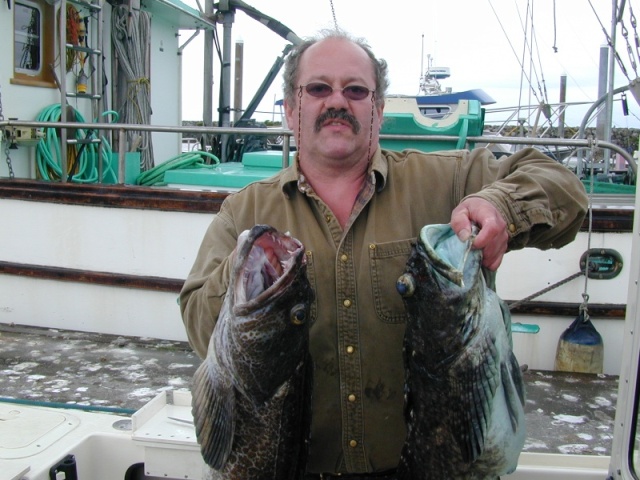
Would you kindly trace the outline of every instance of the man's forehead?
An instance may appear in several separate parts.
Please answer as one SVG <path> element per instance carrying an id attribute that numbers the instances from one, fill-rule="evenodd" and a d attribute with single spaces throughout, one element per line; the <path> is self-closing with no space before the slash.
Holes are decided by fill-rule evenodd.
<path id="1" fill-rule="evenodd" d="M 335 54 L 360 56 L 364 59 L 368 57 L 364 49 L 349 39 L 343 38 L 325 38 L 310 46 L 303 54 L 303 58 L 319 55 Z"/>
<path id="2" fill-rule="evenodd" d="M 330 68 L 333 73 L 345 72 L 351 71 L 361 77 L 368 75 L 374 76 L 373 64 L 370 58 L 364 49 L 357 44 L 347 39 L 341 38 L 328 38 L 319 41 L 307 49 L 302 55 L 300 63 L 300 73 L 309 73 L 328 74 L 328 71 L 315 72 L 314 70 Z"/>

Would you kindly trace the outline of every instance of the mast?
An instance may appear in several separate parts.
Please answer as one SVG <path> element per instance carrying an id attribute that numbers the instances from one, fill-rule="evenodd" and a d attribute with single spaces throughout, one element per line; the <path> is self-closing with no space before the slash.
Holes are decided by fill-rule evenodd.
<path id="1" fill-rule="evenodd" d="M 616 29 L 618 17 L 617 14 L 617 0 L 612 0 L 612 6 L 611 29 L 610 35 L 611 41 L 609 63 L 608 93 L 606 104 L 606 120 L 604 132 L 604 141 L 611 142 L 611 131 L 613 103 L 614 79 L 615 60 L 616 50 Z M 604 173 L 608 174 L 610 151 L 604 149 L 603 156 Z M 625 6 L 623 1 L 620 14 L 622 14 L 622 10 Z"/>

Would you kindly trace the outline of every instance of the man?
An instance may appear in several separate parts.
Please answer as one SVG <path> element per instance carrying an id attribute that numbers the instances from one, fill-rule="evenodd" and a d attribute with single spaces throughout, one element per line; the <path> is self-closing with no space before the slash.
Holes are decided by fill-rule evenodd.
<path id="1" fill-rule="evenodd" d="M 312 307 L 311 352 L 315 365 L 308 478 L 332 478 L 323 474 L 348 473 L 365 475 L 346 478 L 368 478 L 375 472 L 386 472 L 396 467 L 404 439 L 402 346 L 405 312 L 394 284 L 402 272 L 414 240 L 423 225 L 450 222 L 458 237 L 467 238 L 473 222 L 481 227 L 473 245 L 483 250 L 485 267 L 496 270 L 506 250 L 525 247 L 558 248 L 572 240 L 581 225 L 588 202 L 580 181 L 561 165 L 530 148 L 498 162 L 487 150 L 424 153 L 380 151 L 378 141 L 388 80 L 386 62 L 376 59 L 365 43 L 334 31 L 300 45 L 289 55 L 285 68 L 285 113 L 298 147 L 295 164 L 269 180 L 258 182 L 227 198 L 206 234 L 192 270 L 181 293 L 181 308 L 191 345 L 203 358 L 228 286 L 231 256 L 239 233 L 259 223 L 268 224 L 301 240 L 307 249 L 308 275 L 317 297 Z"/>

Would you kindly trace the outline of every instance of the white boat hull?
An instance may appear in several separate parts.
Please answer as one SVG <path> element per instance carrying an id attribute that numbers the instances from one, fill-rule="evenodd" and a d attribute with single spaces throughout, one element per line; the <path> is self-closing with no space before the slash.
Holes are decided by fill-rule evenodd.
<path id="1" fill-rule="evenodd" d="M 213 214 L 84 206 L 4 199 L 0 203 L 0 216 L 9 227 L 0 236 L 0 261 L 128 275 L 185 279 Z M 185 341 L 186 336 L 180 315 L 177 292 L 158 291 L 0 274 L 0 323 Z M 632 233 L 611 234 L 595 233 L 590 237 L 581 232 L 575 241 L 562 249 L 543 251 L 528 249 L 512 252 L 506 256 L 497 277 L 498 294 L 506 300 L 520 300 L 579 271 L 579 258 L 589 247 L 616 249 L 627 262 L 631 248 Z M 540 326 L 539 334 L 514 334 L 514 348 L 520 362 L 534 369 L 553 370 L 557 341 L 571 319 L 514 314 L 512 321 Z M 624 320 L 594 318 L 594 323 L 604 339 L 604 373 L 617 374 L 620 368 Z M 587 285 L 590 303 L 625 305 L 627 296 L 628 270 L 625 266 L 619 276 L 611 280 L 589 280 Z M 553 302 L 581 303 L 586 283 L 582 276 L 535 299 Z"/>

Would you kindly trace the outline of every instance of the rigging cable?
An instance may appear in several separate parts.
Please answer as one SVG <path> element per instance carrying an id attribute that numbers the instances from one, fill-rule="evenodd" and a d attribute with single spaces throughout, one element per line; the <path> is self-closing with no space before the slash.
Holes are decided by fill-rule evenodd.
<path id="1" fill-rule="evenodd" d="M 548 98 L 540 54 L 540 50 L 538 46 L 537 37 L 534 24 L 534 17 L 533 4 L 529 15 L 530 23 L 530 40 L 527 44 L 530 58 L 530 63 L 532 70 L 532 77 L 535 77 L 537 87 L 542 100 L 541 100 L 536 96 L 537 103 L 548 103 Z M 537 69 L 534 60 L 534 49 L 537 53 L 535 56 L 538 61 L 538 67 Z M 532 85 L 531 87 L 532 91 L 534 88 Z"/>
<path id="2" fill-rule="evenodd" d="M 634 55 L 633 50 L 629 41 L 628 34 L 628 30 L 625 24 L 621 14 L 619 21 L 621 25 L 621 32 L 625 40 L 630 63 L 636 78 L 638 77 L 637 64 Z M 635 32 L 635 17 L 631 11 L 630 16 L 630 20 Z M 636 51 L 638 46 L 637 32 L 636 35 Z"/>
<path id="3" fill-rule="evenodd" d="M 630 21 L 632 28 L 633 26 L 635 44 L 636 54 L 639 60 L 640 58 L 640 39 L 638 35 L 636 18 L 633 12 L 631 5 L 629 4 L 630 17 Z"/>
<path id="4" fill-rule="evenodd" d="M 590 5 L 595 16 L 599 23 L 607 41 L 608 46 L 612 49 L 616 60 L 622 72 L 625 76 L 630 83 L 631 80 L 624 65 L 620 56 L 617 51 L 616 51 L 610 36 L 599 17 L 591 1 L 592 0 L 588 0 L 589 4 Z"/>
<path id="5" fill-rule="evenodd" d="M 524 66 L 517 53 L 498 15 L 492 3 L 492 0 L 487 0 L 506 38 L 510 48 L 516 59 L 521 70 L 522 75 L 523 75 L 529 84 L 531 84 L 531 81 L 524 68 Z M 535 96 L 535 90 L 534 93 Z"/>

